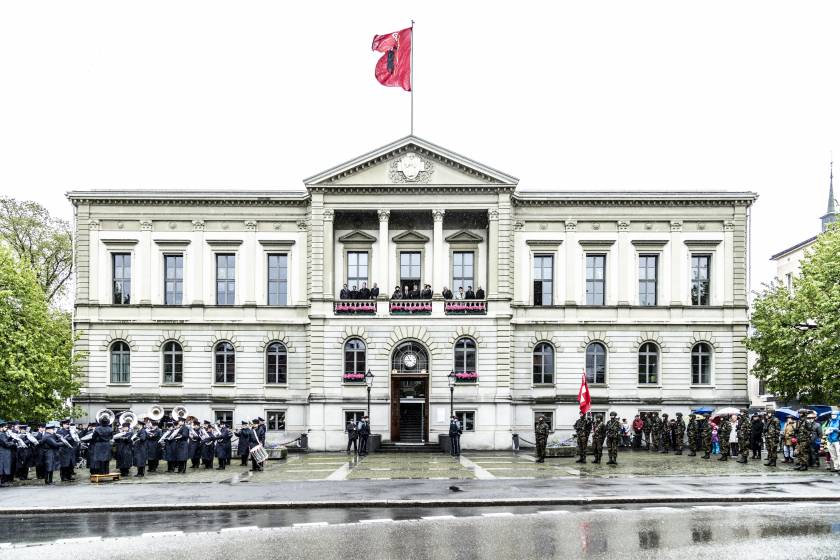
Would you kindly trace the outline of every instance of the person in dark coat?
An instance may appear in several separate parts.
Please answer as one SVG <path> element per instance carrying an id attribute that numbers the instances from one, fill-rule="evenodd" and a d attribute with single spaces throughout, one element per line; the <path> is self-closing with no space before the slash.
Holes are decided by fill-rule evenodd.
<path id="1" fill-rule="evenodd" d="M 452 415 L 450 419 L 449 432 L 451 457 L 460 456 L 460 439 L 462 432 L 462 428 L 456 416 Z"/>
<path id="2" fill-rule="evenodd" d="M 370 299 L 374 300 L 378 298 L 380 291 L 378 287 L 377 283 L 374 282 L 372 289 L 371 287 Z"/>
<path id="3" fill-rule="evenodd" d="M 399 300 L 403 299 L 403 293 L 399 286 L 396 286 L 393 293 L 392 292 L 391 299 L 394 300 Z"/>
<path id="4" fill-rule="evenodd" d="M 198 468 L 201 460 L 202 445 L 199 434 L 200 424 L 197 420 L 195 420 L 188 424 L 189 431 L 188 454 L 191 464 L 191 468 Z"/>
<path id="5" fill-rule="evenodd" d="M 30 467 L 31 457 L 34 452 L 33 444 L 31 444 L 27 437 L 28 426 L 24 425 L 13 426 L 12 431 L 18 435 L 24 443 L 24 447 L 19 447 L 15 454 L 15 463 L 16 477 L 20 480 L 27 480 Z"/>
<path id="6" fill-rule="evenodd" d="M 358 433 L 356 424 L 352 419 L 347 422 L 345 430 L 347 434 L 348 440 L 346 453 L 350 456 L 350 449 L 352 445 L 354 452 L 356 456 L 358 453 Z"/>
<path id="7" fill-rule="evenodd" d="M 215 438 L 215 453 L 219 463 L 218 470 L 225 470 L 226 465 L 230 464 L 232 448 L 231 440 L 233 436 L 232 432 L 225 424 L 221 424 Z"/>
<path id="8" fill-rule="evenodd" d="M 410 295 L 410 299 L 420 299 L 421 295 L 421 291 L 418 284 L 416 283 L 415 283 L 412 290 Z"/>
<path id="9" fill-rule="evenodd" d="M 752 459 L 761 459 L 762 443 L 765 429 L 763 420 L 759 415 L 755 414 L 751 420 L 750 441 L 750 447 L 752 451 Z"/>
<path id="10" fill-rule="evenodd" d="M 252 420 L 252 426 L 249 431 L 247 448 L 250 456 L 250 451 L 261 444 L 258 437 L 257 429 L 259 424 L 257 419 Z M 262 463 L 258 463 L 251 455 L 252 471 L 263 471 Z M 240 435 L 240 442 L 242 441 Z"/>
<path id="11" fill-rule="evenodd" d="M 431 286 L 427 284 L 426 284 L 421 292 L 420 297 L 420 299 L 432 299 L 432 293 Z"/>
<path id="12" fill-rule="evenodd" d="M 359 455 L 364 456 L 368 455 L 368 445 L 369 437 L 371 432 L 370 428 L 369 419 L 366 414 L 359 423 L 357 428 L 359 435 Z"/>
<path id="13" fill-rule="evenodd" d="M 148 458 L 148 433 L 145 427 L 139 427 L 130 438 L 132 443 L 133 465 L 138 469 L 134 477 L 144 477 Z"/>
<path id="14" fill-rule="evenodd" d="M 469 300 L 477 299 L 476 298 L 475 294 L 472 288 L 472 286 L 468 286 L 465 295 L 464 299 Z"/>
<path id="15" fill-rule="evenodd" d="M 55 430 L 58 426 L 54 422 L 45 426 L 45 430 L 41 436 L 39 446 L 42 450 L 42 466 L 44 475 L 45 485 L 53 485 L 53 474 L 60 466 L 59 449 L 63 446 L 67 447 L 55 436 Z"/>
<path id="16" fill-rule="evenodd" d="M 349 295 L 349 296 L 351 300 L 355 300 L 359 299 L 359 292 L 356 285 L 353 285 L 350 290 Z"/>
<path id="17" fill-rule="evenodd" d="M 76 460 L 76 443 L 72 436 L 70 429 L 70 419 L 65 419 L 60 422 L 61 427 L 57 430 L 56 434 L 64 438 L 72 447 L 63 444 L 59 450 L 60 472 L 60 480 L 67 483 L 73 479 L 73 471 Z"/>
<path id="18" fill-rule="evenodd" d="M 13 477 L 13 473 L 15 469 L 14 460 L 14 451 L 17 447 L 17 444 L 13 438 L 8 435 L 8 428 L 6 422 L 0 422 L 0 487 L 8 487 Z"/>
<path id="19" fill-rule="evenodd" d="M 265 446 L 266 442 L 267 427 L 265 421 L 262 417 L 258 417 L 254 422 L 257 425 L 255 430 L 257 438 L 261 445 Z"/>
<path id="20" fill-rule="evenodd" d="M 366 300 L 370 299 L 370 290 L 367 286 L 367 282 L 363 282 L 358 295 L 359 299 L 363 299 Z"/>
<path id="21" fill-rule="evenodd" d="M 167 472 L 175 472 L 176 468 L 176 461 L 174 456 L 175 444 L 173 438 L 175 434 L 175 426 L 173 422 L 167 422 L 165 425 L 166 429 L 163 433 L 161 441 L 163 441 L 162 452 L 162 457 L 167 463 Z"/>
<path id="22" fill-rule="evenodd" d="M 187 464 L 189 457 L 189 441 L 190 431 L 184 419 L 178 419 L 176 429 L 176 435 L 174 436 L 173 457 L 177 467 L 177 472 L 182 474 L 186 472 Z"/>
<path id="23" fill-rule="evenodd" d="M 238 440 L 237 455 L 241 461 L 240 466 L 247 466 L 247 463 L 250 452 L 250 448 L 249 444 L 252 433 L 247 421 L 241 421 L 241 428 L 234 434 L 240 439 Z"/>
<path id="24" fill-rule="evenodd" d="M 31 465 L 35 467 L 36 474 L 36 478 L 41 479 L 45 479 L 45 472 L 43 456 L 45 448 L 40 446 L 40 442 L 45 434 L 46 433 L 45 424 L 39 424 L 36 431 L 33 435 L 38 442 L 35 447 L 32 457 L 34 463 Z"/>
<path id="25" fill-rule="evenodd" d="M 450 300 L 453 298 L 453 294 L 451 290 L 447 287 L 444 287 L 442 291 L 442 295 L 445 300 Z"/>
<path id="26" fill-rule="evenodd" d="M 109 466 L 112 454 L 111 452 L 113 431 L 107 418 L 102 418 L 99 425 L 94 429 L 92 437 L 90 441 L 89 454 L 90 459 L 89 466 L 91 474 L 107 474 L 109 471 Z"/>
<path id="27" fill-rule="evenodd" d="M 340 292 L 339 299 L 344 300 L 349 299 L 350 295 L 350 292 L 347 287 L 347 284 L 344 284 Z"/>
<path id="28" fill-rule="evenodd" d="M 201 460 L 205 469 L 212 469 L 215 452 L 215 434 L 212 426 L 209 421 L 204 421 L 203 431 L 204 439 L 202 439 L 201 452 Z"/>
<path id="29" fill-rule="evenodd" d="M 475 299 L 482 300 L 486 298 L 484 290 L 480 287 L 479 286 L 475 293 Z"/>
<path id="30" fill-rule="evenodd" d="M 145 439 L 147 463 L 149 472 L 156 472 L 161 456 L 161 447 L 159 443 L 162 435 L 162 432 L 154 421 L 150 421 L 145 430 L 147 434 Z"/>
<path id="31" fill-rule="evenodd" d="M 130 440 L 131 436 L 129 423 L 124 423 L 120 426 L 119 437 L 115 436 L 114 439 L 116 465 L 119 470 L 122 477 L 128 476 L 133 465 L 133 455 L 132 444 Z"/>

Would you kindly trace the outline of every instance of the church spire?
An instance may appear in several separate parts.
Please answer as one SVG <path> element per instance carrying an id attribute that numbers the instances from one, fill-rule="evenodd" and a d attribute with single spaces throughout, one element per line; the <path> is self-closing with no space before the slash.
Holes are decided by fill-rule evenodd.
<path id="1" fill-rule="evenodd" d="M 834 195 L 833 184 L 833 157 L 830 166 L 830 173 L 829 196 L 826 214 L 821 219 L 823 232 L 827 229 L 828 225 L 837 221 L 837 213 L 836 208 L 837 202 Z"/>

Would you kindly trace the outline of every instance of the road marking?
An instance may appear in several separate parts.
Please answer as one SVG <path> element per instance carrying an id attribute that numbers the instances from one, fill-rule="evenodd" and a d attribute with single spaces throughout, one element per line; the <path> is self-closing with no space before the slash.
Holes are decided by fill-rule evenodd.
<path id="1" fill-rule="evenodd" d="M 62 539 L 58 539 L 53 542 L 56 544 L 70 544 L 79 543 L 98 542 L 102 540 L 102 536 L 97 536 L 95 537 L 69 538 Z"/>
<path id="2" fill-rule="evenodd" d="M 484 517 L 510 517 L 514 515 L 513 513 L 509 512 L 492 512 L 490 513 L 482 513 L 483 518 Z"/>
<path id="3" fill-rule="evenodd" d="M 527 455 L 519 455 L 516 457 L 532 462 L 536 462 L 536 458 L 535 456 Z"/>
<path id="4" fill-rule="evenodd" d="M 566 472 L 570 474 L 575 476 L 579 476 L 581 473 L 581 471 L 576 469 L 570 468 L 565 468 Z"/>
<path id="5" fill-rule="evenodd" d="M 248 531 L 259 530 L 259 526 L 244 526 L 240 527 L 232 527 L 222 528 L 219 532 L 229 532 Z"/>
<path id="6" fill-rule="evenodd" d="M 349 463 L 345 463 L 326 477 L 326 480 L 339 481 L 346 480 L 350 472 L 351 468 Z"/>
<path id="7" fill-rule="evenodd" d="M 358 521 L 361 523 L 386 523 L 393 522 L 394 520 L 390 518 L 377 518 L 375 519 L 366 519 Z"/>
<path id="8" fill-rule="evenodd" d="M 171 531 L 167 532 L 154 532 L 142 533 L 141 536 L 145 538 L 150 537 L 173 536 L 180 536 L 184 535 L 184 531 Z"/>
<path id="9" fill-rule="evenodd" d="M 657 506 L 653 506 L 655 507 L 646 507 L 642 508 L 645 510 L 654 511 L 669 511 L 675 509 L 671 507 Z"/>
<path id="10" fill-rule="evenodd" d="M 449 480 L 449 477 L 431 477 L 427 479 L 430 480 Z"/>
<path id="11" fill-rule="evenodd" d="M 623 510 L 621 510 L 617 508 L 599 508 L 592 511 L 599 512 L 619 512 Z M 653 509 L 651 508 L 645 508 L 648 509 Z"/>
<path id="12" fill-rule="evenodd" d="M 392 468 L 382 467 L 369 467 L 368 471 L 369 470 L 374 471 L 389 471 L 393 470 Z"/>
<path id="13" fill-rule="evenodd" d="M 700 505 L 696 506 L 692 506 L 694 510 L 695 509 L 704 510 L 704 509 L 708 510 L 713 509 L 726 509 L 726 507 L 725 506 L 717 505 Z"/>
<path id="14" fill-rule="evenodd" d="M 294 528 L 298 528 L 315 527 L 327 526 L 329 524 L 326 522 L 309 522 L 307 523 L 295 523 L 291 526 Z"/>
<path id="15" fill-rule="evenodd" d="M 514 461 L 502 460 L 477 460 L 474 462 L 481 464 L 510 464 L 514 463 Z"/>
<path id="16" fill-rule="evenodd" d="M 333 469 L 311 469 L 307 468 L 305 469 L 286 469 L 281 472 L 333 472 Z"/>
<path id="17" fill-rule="evenodd" d="M 421 517 L 421 519 L 426 520 L 438 520 L 451 519 L 455 519 L 455 515 L 440 515 L 438 516 L 425 516 Z"/>
<path id="18" fill-rule="evenodd" d="M 495 479 L 496 477 L 491 473 L 487 470 L 476 464 L 472 461 L 465 457 L 464 455 L 459 456 L 460 464 L 467 468 L 472 469 L 477 479 Z"/>
<path id="19" fill-rule="evenodd" d="M 566 510 L 546 510 L 544 511 L 540 511 L 538 512 L 539 514 L 548 515 L 567 514 L 570 512 Z"/>

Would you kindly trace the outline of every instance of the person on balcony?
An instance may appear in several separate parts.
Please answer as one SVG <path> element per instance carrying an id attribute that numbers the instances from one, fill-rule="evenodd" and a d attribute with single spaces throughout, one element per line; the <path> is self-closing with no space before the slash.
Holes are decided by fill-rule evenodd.
<path id="1" fill-rule="evenodd" d="M 465 299 L 470 300 L 476 299 L 475 293 L 474 292 L 472 288 L 472 286 L 468 286 L 467 290 L 465 294 Z"/>
<path id="2" fill-rule="evenodd" d="M 357 289 L 356 285 L 353 285 L 350 290 L 349 295 L 350 300 L 355 300 L 359 299 L 359 293 Z"/>
<path id="3" fill-rule="evenodd" d="M 449 300 L 453 299 L 453 295 L 452 291 L 448 289 L 445 285 L 442 291 L 442 295 L 445 300 Z"/>
<path id="4" fill-rule="evenodd" d="M 411 299 L 420 299 L 421 295 L 421 292 L 418 284 L 416 283 L 415 283 L 411 292 Z"/>
<path id="5" fill-rule="evenodd" d="M 340 299 L 343 300 L 349 299 L 350 295 L 350 292 L 347 287 L 347 286 L 346 282 L 340 292 Z"/>
<path id="6" fill-rule="evenodd" d="M 421 299 L 428 300 L 428 299 L 432 299 L 432 290 L 430 285 L 426 284 L 423 289 L 421 293 Z"/>
<path id="7" fill-rule="evenodd" d="M 411 294 L 411 292 L 408 285 L 404 285 L 403 288 L 402 299 L 407 300 L 412 299 Z"/>
<path id="8" fill-rule="evenodd" d="M 379 290 L 378 286 L 376 282 L 375 281 L 372 288 L 370 291 L 370 299 L 374 300 L 378 298 L 379 294 Z"/>
<path id="9" fill-rule="evenodd" d="M 484 300 L 486 296 L 484 290 L 479 286 L 475 293 L 475 299 L 482 300 Z"/>
<path id="10" fill-rule="evenodd" d="M 403 299 L 403 294 L 399 286 L 395 286 L 394 292 L 392 294 L 391 299 L 394 300 L 399 300 Z"/>
<path id="11" fill-rule="evenodd" d="M 370 290 L 367 286 L 367 282 L 363 282 L 361 289 L 359 291 L 358 295 L 358 299 L 361 299 L 366 300 L 370 299 Z"/>

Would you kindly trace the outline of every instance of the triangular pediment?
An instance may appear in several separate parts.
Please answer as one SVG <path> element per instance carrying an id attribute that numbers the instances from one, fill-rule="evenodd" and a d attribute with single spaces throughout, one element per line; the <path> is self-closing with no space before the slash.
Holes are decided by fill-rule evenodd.
<path id="1" fill-rule="evenodd" d="M 475 234 L 465 230 L 461 230 L 445 238 L 445 241 L 449 243 L 479 243 L 483 241 L 483 238 Z"/>
<path id="2" fill-rule="evenodd" d="M 411 230 L 399 234 L 393 237 L 392 241 L 396 243 L 426 243 L 430 241 L 430 238 L 416 231 Z"/>
<path id="3" fill-rule="evenodd" d="M 350 186 L 425 185 L 445 185 L 450 186 L 467 185 L 478 186 L 515 187 L 519 179 L 414 136 L 408 136 L 304 180 L 308 187 Z"/>
<path id="4" fill-rule="evenodd" d="M 344 235 L 340 237 L 338 241 L 342 243 L 374 243 L 377 239 L 375 237 L 365 232 L 356 230 Z"/>

